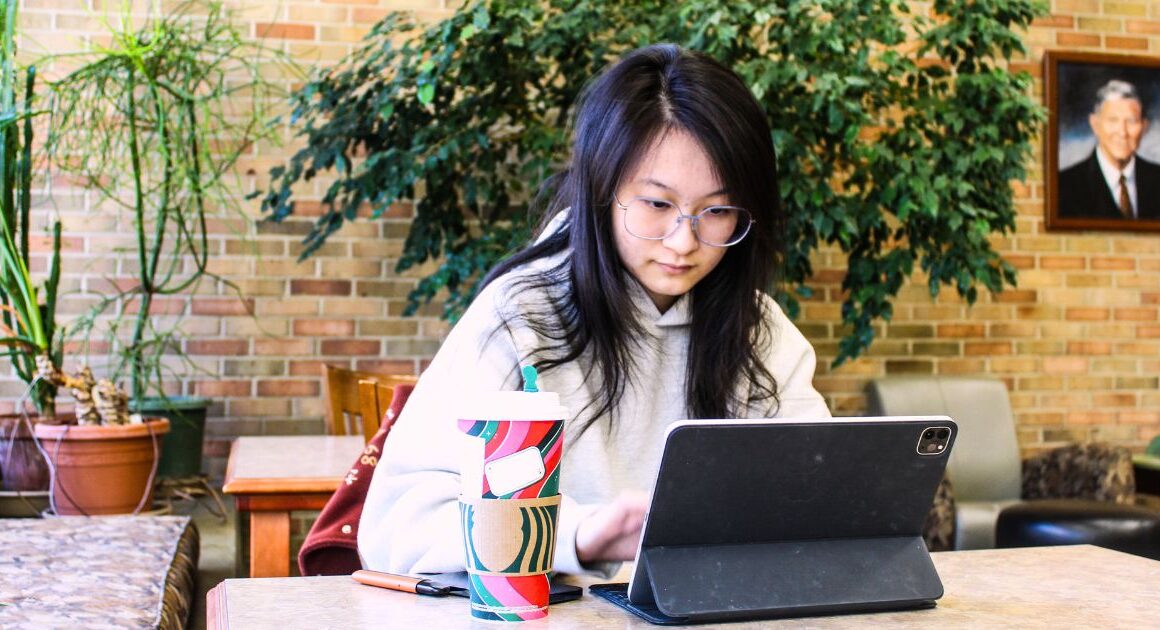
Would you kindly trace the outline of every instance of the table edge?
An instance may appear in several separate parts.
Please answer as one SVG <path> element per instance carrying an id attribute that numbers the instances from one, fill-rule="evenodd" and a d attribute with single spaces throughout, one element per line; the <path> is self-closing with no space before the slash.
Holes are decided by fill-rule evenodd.
<path id="1" fill-rule="evenodd" d="M 299 477 L 297 478 L 241 478 L 227 479 L 223 485 L 222 489 L 225 494 L 235 495 L 244 494 L 275 494 L 332 493 L 337 490 L 342 481 L 342 477 Z"/>

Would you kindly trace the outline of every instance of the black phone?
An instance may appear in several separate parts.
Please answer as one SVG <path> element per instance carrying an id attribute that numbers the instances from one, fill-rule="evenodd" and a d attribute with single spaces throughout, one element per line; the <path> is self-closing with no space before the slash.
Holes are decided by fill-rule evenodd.
<path id="1" fill-rule="evenodd" d="M 580 599 L 584 593 L 582 587 L 565 583 L 555 578 L 550 584 L 549 604 L 556 604 Z M 428 576 L 432 581 L 451 587 L 450 595 L 468 597 L 468 574 L 463 572 L 437 574 Z"/>

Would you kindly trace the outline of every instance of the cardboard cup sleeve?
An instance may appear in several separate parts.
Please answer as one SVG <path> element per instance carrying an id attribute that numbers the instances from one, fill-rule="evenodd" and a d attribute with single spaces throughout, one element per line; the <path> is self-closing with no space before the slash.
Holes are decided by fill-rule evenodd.
<path id="1" fill-rule="evenodd" d="M 530 499 L 481 499 L 459 502 L 468 571 L 513 576 L 545 573 L 551 570 L 553 562 L 560 495 Z"/>
<path id="2" fill-rule="evenodd" d="M 495 621 L 523 621 L 546 617 L 548 610 L 549 584 L 548 574 L 553 564 L 560 497 L 556 496 L 528 499 L 460 499 L 460 511 L 469 583 L 472 617 Z"/>

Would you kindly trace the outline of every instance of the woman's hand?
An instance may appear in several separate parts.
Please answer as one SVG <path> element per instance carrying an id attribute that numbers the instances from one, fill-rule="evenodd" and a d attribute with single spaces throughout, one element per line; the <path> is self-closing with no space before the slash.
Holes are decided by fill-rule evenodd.
<path id="1" fill-rule="evenodd" d="M 627 491 L 622 493 L 611 502 L 597 510 L 579 524 L 576 536 L 576 550 L 578 559 L 585 564 L 597 562 L 625 561 L 634 559 L 638 544 L 645 515 L 649 507 L 647 494 L 636 491 Z"/>

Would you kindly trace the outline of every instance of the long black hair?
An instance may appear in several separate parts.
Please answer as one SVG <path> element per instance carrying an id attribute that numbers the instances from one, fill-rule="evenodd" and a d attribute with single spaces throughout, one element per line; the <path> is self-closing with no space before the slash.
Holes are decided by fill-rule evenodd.
<path id="1" fill-rule="evenodd" d="M 611 425 L 633 367 L 634 347 L 644 333 L 626 283 L 636 282 L 620 261 L 614 241 L 612 199 L 617 186 L 663 133 L 680 129 L 695 138 L 708 155 L 718 178 L 727 188 L 730 203 L 751 210 L 756 222 L 746 239 L 728 249 L 720 263 L 691 290 L 691 325 L 686 374 L 687 410 L 690 418 L 719 418 L 740 416 L 745 400 L 737 400 L 737 378 L 747 379 L 749 401 L 777 401 L 777 384 L 762 360 L 771 338 L 760 291 L 771 287 L 783 259 L 784 216 L 780 208 L 774 147 L 763 111 L 738 75 L 706 55 L 664 43 L 633 51 L 599 75 L 584 91 L 578 103 L 570 167 L 548 183 L 545 222 L 567 209 L 564 225 L 495 267 L 483 284 L 527 263 L 569 251 L 560 264 L 520 279 L 516 289 L 548 290 L 556 298 L 542 311 L 519 315 L 546 344 L 533 352 L 533 361 L 541 372 L 574 361 L 582 361 L 589 379 L 600 379 L 599 397 L 591 402 L 585 429 L 607 414 Z"/>

